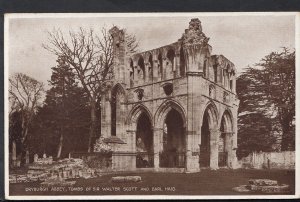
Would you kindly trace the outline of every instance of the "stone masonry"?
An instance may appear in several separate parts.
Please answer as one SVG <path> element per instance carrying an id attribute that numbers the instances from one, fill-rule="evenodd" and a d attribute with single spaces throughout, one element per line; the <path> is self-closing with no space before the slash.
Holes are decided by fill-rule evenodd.
<path id="1" fill-rule="evenodd" d="M 188 27 L 178 41 L 162 47 L 129 56 L 126 53 L 125 33 L 116 26 L 109 31 L 113 38 L 114 58 L 114 80 L 112 88 L 102 99 L 101 122 L 101 132 L 105 139 L 115 135 L 127 144 L 119 144 L 114 150 L 119 158 L 115 158 L 116 170 L 131 170 L 146 169 L 158 171 L 163 170 L 167 172 L 176 169 L 185 172 L 196 172 L 203 168 L 218 169 L 219 167 L 236 168 L 237 130 L 237 113 L 239 102 L 236 95 L 236 71 L 233 63 L 222 55 L 212 55 L 212 48 L 208 43 L 209 39 L 202 31 L 200 19 L 191 19 Z"/>

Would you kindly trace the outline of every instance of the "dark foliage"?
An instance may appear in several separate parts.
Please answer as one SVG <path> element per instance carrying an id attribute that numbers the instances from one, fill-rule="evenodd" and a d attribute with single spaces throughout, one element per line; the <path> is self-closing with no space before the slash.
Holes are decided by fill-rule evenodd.
<path id="1" fill-rule="evenodd" d="M 248 67 L 245 72 L 242 73 L 237 80 L 237 93 L 240 100 L 239 115 L 239 149 L 238 153 L 248 152 L 261 150 L 262 151 L 269 151 L 276 138 L 281 142 L 281 151 L 294 150 L 295 132 L 294 120 L 295 118 L 295 51 L 292 52 L 286 48 L 283 48 L 282 52 L 273 52 L 263 58 L 260 63 L 257 64 L 253 67 Z M 281 138 L 279 138 L 274 134 L 280 132 L 281 134 Z M 280 130 L 275 131 L 276 127 Z"/>

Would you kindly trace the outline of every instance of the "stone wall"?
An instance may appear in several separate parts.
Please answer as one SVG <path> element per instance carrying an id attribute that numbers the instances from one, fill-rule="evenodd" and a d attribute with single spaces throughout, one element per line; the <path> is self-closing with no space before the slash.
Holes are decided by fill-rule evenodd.
<path id="1" fill-rule="evenodd" d="M 128 152 L 114 152 L 112 155 L 112 169 L 115 171 L 122 171 L 126 170 L 127 171 L 131 171 L 136 169 L 136 153 Z"/>
<path id="2" fill-rule="evenodd" d="M 83 160 L 83 161 L 88 167 L 93 168 L 105 170 L 111 170 L 112 168 L 112 152 L 107 153 L 95 152 L 72 152 L 74 153 L 70 153 L 70 157 L 73 158 L 78 158 Z"/>
<path id="3" fill-rule="evenodd" d="M 295 169 L 295 152 L 293 151 L 287 151 L 283 152 L 263 152 L 257 153 L 255 152 L 246 157 L 242 158 L 239 162 L 239 166 L 242 168 L 246 168 L 265 169 Z"/>

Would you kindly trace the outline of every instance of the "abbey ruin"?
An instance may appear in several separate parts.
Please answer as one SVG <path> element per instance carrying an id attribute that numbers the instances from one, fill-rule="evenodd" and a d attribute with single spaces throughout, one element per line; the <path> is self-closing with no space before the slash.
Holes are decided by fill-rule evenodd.
<path id="1" fill-rule="evenodd" d="M 121 140 L 125 143 L 114 146 L 114 155 L 118 157 L 118 161 L 113 162 L 113 167 L 119 170 L 143 170 L 185 172 L 196 172 L 204 168 L 217 169 L 221 167 L 236 168 L 237 130 L 237 118 L 239 101 L 236 95 L 236 71 L 233 63 L 222 55 L 212 55 L 212 48 L 208 43 L 209 39 L 202 31 L 200 19 L 192 19 L 182 36 L 179 40 L 171 44 L 127 57 L 124 31 L 114 26 L 110 31 L 113 38 L 114 56 L 114 83 L 110 91 L 102 97 L 101 132 L 105 138 L 116 138 Z"/>

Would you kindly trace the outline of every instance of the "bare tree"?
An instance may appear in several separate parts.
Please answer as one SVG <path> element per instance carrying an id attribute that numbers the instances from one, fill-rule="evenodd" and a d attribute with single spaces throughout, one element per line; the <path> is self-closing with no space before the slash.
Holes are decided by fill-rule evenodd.
<path id="1" fill-rule="evenodd" d="M 21 127 L 22 131 L 20 135 L 21 140 L 21 144 L 22 150 L 25 149 L 25 146 L 28 135 L 28 130 L 31 123 L 37 107 L 41 104 L 40 101 L 42 98 L 44 90 L 43 87 L 43 83 L 40 82 L 24 74 L 20 73 L 17 73 L 9 78 L 9 95 L 10 113 L 9 111 L 10 116 L 15 112 L 19 112 L 21 115 Z"/>
<path id="2" fill-rule="evenodd" d="M 73 70 L 77 78 L 87 94 L 89 98 L 89 102 L 91 111 L 91 120 L 89 136 L 89 152 L 92 150 L 93 140 L 96 136 L 95 132 L 96 124 L 96 103 L 106 89 L 108 88 L 113 77 L 113 39 L 106 28 L 102 28 L 99 36 L 95 34 L 94 30 L 90 29 L 87 31 L 82 28 L 77 32 L 70 31 L 68 37 L 65 37 L 60 30 L 55 30 L 51 32 L 48 32 L 49 37 L 48 39 L 50 44 L 46 45 L 44 43 L 43 47 L 58 56 L 64 59 L 66 63 L 68 63 Z M 135 44 L 137 43 L 133 41 L 130 44 L 132 48 L 136 49 Z M 130 37 L 131 40 L 135 40 L 135 37 Z"/>

